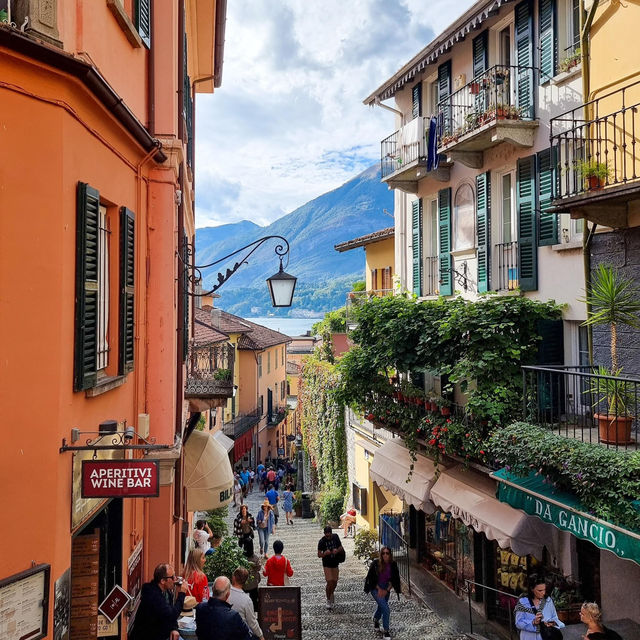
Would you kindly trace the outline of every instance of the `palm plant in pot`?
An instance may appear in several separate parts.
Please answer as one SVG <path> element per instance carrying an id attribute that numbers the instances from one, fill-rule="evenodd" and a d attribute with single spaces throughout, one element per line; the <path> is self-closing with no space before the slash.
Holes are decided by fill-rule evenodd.
<path id="1" fill-rule="evenodd" d="M 610 326 L 610 345 L 611 369 L 599 366 L 597 377 L 591 378 L 587 391 L 594 399 L 594 407 L 598 408 L 605 404 L 606 414 L 594 414 L 599 424 L 599 436 L 601 442 L 619 444 L 629 442 L 632 420 L 631 411 L 637 403 L 635 383 L 621 377 L 622 369 L 619 364 L 617 346 L 618 328 L 621 324 L 640 329 L 640 320 L 637 315 L 640 311 L 640 292 L 631 279 L 625 277 L 610 265 L 599 265 L 592 278 L 591 289 L 583 301 L 591 306 L 591 312 L 584 324 L 588 326 Z"/>

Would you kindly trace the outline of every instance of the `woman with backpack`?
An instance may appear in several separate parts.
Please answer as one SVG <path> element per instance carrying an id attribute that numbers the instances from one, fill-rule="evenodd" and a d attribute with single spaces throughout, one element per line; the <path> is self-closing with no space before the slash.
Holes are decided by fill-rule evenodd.
<path id="1" fill-rule="evenodd" d="M 270 534 L 274 532 L 275 528 L 275 519 L 271 505 L 267 499 L 265 499 L 256 518 L 260 547 L 260 555 L 264 555 L 265 559 L 267 557 L 267 553 L 269 538 Z"/>
<path id="2" fill-rule="evenodd" d="M 234 534 L 238 539 L 238 545 L 242 547 L 244 546 L 244 542 L 249 539 L 253 539 L 254 535 L 253 531 L 255 527 L 254 517 L 250 513 L 247 505 L 242 505 L 234 521 Z"/>
<path id="3" fill-rule="evenodd" d="M 390 610 L 388 602 L 391 588 L 393 587 L 399 596 L 401 592 L 400 576 L 397 564 L 393 559 L 392 551 L 387 545 L 380 548 L 379 558 L 372 562 L 365 580 L 364 591 L 370 594 L 377 603 L 377 607 L 373 617 L 374 629 L 379 630 L 381 618 L 383 626 L 383 640 L 390 640 Z"/>

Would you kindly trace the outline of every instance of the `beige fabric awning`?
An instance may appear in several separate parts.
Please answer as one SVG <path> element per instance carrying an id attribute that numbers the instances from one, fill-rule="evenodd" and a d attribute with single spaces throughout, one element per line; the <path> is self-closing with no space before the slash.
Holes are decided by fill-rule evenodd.
<path id="1" fill-rule="evenodd" d="M 553 539 L 547 525 L 539 519 L 529 516 L 496 499 L 496 483 L 488 477 L 458 465 L 443 471 L 431 489 L 431 499 L 435 505 L 477 531 L 482 532 L 491 540 L 496 540 L 499 547 L 512 549 L 519 556 L 531 554 L 538 558 L 542 558 L 542 549 L 545 543 Z"/>
<path id="2" fill-rule="evenodd" d="M 214 436 L 206 432 L 197 430 L 192 432 L 184 446 L 185 465 L 184 463 L 185 485 L 187 492 L 187 510 L 191 512 L 218 508 L 229 504 L 232 498 L 234 477 L 227 451 L 217 440 Z"/>
<path id="3" fill-rule="evenodd" d="M 418 455 L 409 483 L 407 480 L 412 462 L 409 451 L 401 445 L 393 441 L 387 441 L 378 449 L 374 453 L 374 458 L 370 468 L 370 476 L 375 483 L 401 498 L 414 507 L 427 513 L 433 513 L 434 507 L 429 498 L 430 490 L 435 481 L 436 470 L 432 461 L 422 456 Z"/>
<path id="4" fill-rule="evenodd" d="M 230 438 L 221 431 L 216 431 L 213 435 L 217 442 L 224 447 L 228 454 L 234 447 L 234 440 Z"/>

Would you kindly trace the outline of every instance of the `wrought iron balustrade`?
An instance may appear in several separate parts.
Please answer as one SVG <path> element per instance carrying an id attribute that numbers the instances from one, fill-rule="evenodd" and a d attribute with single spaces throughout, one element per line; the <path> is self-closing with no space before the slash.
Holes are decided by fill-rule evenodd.
<path id="1" fill-rule="evenodd" d="M 539 74 L 539 70 L 534 67 L 495 65 L 476 77 L 446 98 L 438 102 L 438 148 L 443 148 L 457 142 L 459 138 L 502 121 L 532 121 L 535 117 L 535 111 L 533 97 Z"/>
<path id="2" fill-rule="evenodd" d="M 260 422 L 262 415 L 260 409 L 256 409 L 236 416 L 232 420 L 223 423 L 222 430 L 224 434 L 234 439 L 236 439 Z"/>
<path id="3" fill-rule="evenodd" d="M 555 200 L 596 193 L 609 187 L 633 183 L 640 178 L 640 149 L 637 144 L 640 133 L 640 80 L 625 87 L 608 93 L 560 115 L 550 120 L 551 144 L 559 169 L 556 175 Z"/>
<path id="4" fill-rule="evenodd" d="M 185 397 L 198 397 L 207 398 L 219 396 L 224 397 L 231 397 L 233 393 L 233 376 L 235 356 L 235 348 L 230 343 L 218 343 L 203 345 L 191 343 L 188 349 L 186 365 L 187 369 L 185 392 Z"/>
<path id="5" fill-rule="evenodd" d="M 517 289 L 519 285 L 519 272 L 518 241 L 508 242 L 495 245 L 495 251 L 497 255 L 498 263 L 498 290 L 502 291 L 507 290 L 509 291 Z"/>
<path id="6" fill-rule="evenodd" d="M 438 295 L 440 283 L 439 264 L 438 256 L 429 256 L 424 258 L 422 284 L 422 296 L 433 296 Z"/>
<path id="7" fill-rule="evenodd" d="M 367 301 L 374 297 L 382 297 L 393 293 L 393 289 L 374 289 L 376 290 L 360 291 L 353 291 L 348 293 L 346 297 L 345 314 L 347 332 L 354 329 L 357 324 L 357 309 Z"/>
<path id="8" fill-rule="evenodd" d="M 275 426 L 279 424 L 285 420 L 287 413 L 285 408 L 281 407 L 275 410 L 274 410 L 269 414 L 268 419 L 267 426 Z"/>
<path id="9" fill-rule="evenodd" d="M 381 141 L 381 175 L 383 179 L 401 169 L 405 166 L 419 159 L 426 159 L 427 155 L 425 132 L 430 118 L 419 116 L 406 124 L 400 129 Z"/>
<path id="10" fill-rule="evenodd" d="M 611 376 L 598 373 L 595 367 L 565 366 L 552 367 L 524 366 L 523 370 L 523 416 L 525 420 L 548 428 L 554 432 L 565 437 L 618 449 L 636 449 L 638 445 L 638 425 L 640 413 L 640 378 Z"/>

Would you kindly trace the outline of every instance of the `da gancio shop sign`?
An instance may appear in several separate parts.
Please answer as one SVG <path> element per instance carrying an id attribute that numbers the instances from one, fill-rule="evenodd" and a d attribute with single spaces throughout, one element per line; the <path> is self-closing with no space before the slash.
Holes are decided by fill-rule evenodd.
<path id="1" fill-rule="evenodd" d="M 159 493 L 159 461 L 140 461 L 136 460 L 118 461 L 84 460 L 82 466 L 82 477 L 81 494 L 83 498 L 110 498 L 157 497 Z"/>
<path id="2" fill-rule="evenodd" d="M 611 551 L 620 557 L 640 563 L 640 535 L 605 522 L 580 511 L 578 504 L 564 504 L 562 494 L 547 498 L 539 493 L 534 494 L 530 493 L 530 487 L 520 488 L 514 483 L 508 481 L 494 474 L 499 481 L 498 497 L 501 501 L 553 525 L 560 530 L 568 531 L 577 537 L 591 542 L 599 548 Z M 567 496 L 567 501 L 572 501 L 572 497 Z"/>

